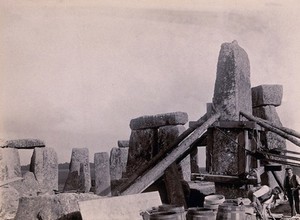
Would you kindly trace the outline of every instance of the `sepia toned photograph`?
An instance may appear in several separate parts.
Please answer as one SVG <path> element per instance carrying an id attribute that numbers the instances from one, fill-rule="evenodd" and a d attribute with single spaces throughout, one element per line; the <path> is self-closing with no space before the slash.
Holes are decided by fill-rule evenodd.
<path id="1" fill-rule="evenodd" d="M 230 0 L 169 1 L 65 0 L 0 0 L 0 219 L 7 220 L 267 220 L 300 220 L 300 29 L 300 2 L 293 0 L 236 1 Z"/>

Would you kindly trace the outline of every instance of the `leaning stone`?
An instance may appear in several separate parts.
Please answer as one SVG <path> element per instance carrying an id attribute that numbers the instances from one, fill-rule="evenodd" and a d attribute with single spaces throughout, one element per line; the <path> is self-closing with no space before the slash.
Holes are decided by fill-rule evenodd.
<path id="1" fill-rule="evenodd" d="M 49 220 L 58 219 L 62 220 L 77 219 L 82 219 L 79 208 L 78 202 L 81 201 L 91 200 L 100 198 L 99 196 L 92 194 L 85 193 L 81 194 L 73 193 L 60 193 L 62 194 L 50 195 L 43 195 L 35 197 L 23 197 L 20 199 L 19 206 L 16 216 L 15 220 Z"/>
<path id="2" fill-rule="evenodd" d="M 95 194 L 103 196 L 109 196 L 111 193 L 111 184 L 110 167 L 109 156 L 107 152 L 104 152 L 100 153 L 96 153 L 94 154 L 95 174 Z"/>
<path id="3" fill-rule="evenodd" d="M 19 192 L 20 196 L 20 197 L 27 196 L 37 196 L 39 192 L 41 192 L 40 186 L 33 173 L 31 172 L 26 172 L 23 176 L 23 180 L 16 181 L 9 184 L 12 186 Z"/>
<path id="4" fill-rule="evenodd" d="M 25 149 L 33 149 L 39 147 L 45 147 L 45 143 L 42 141 L 38 139 L 17 139 L 15 140 L 1 140 L 0 143 L 0 147 L 4 148 L 8 148 Z"/>
<path id="5" fill-rule="evenodd" d="M 281 85 L 259 85 L 261 86 L 254 87 L 250 90 L 252 90 L 252 103 L 253 107 L 265 106 L 266 105 L 280 106 L 282 101 L 283 93 L 283 86 Z"/>
<path id="6" fill-rule="evenodd" d="M 118 143 L 118 147 L 121 148 L 128 148 L 129 146 L 129 140 L 119 140 Z"/>
<path id="7" fill-rule="evenodd" d="M 0 181 L 2 181 L 12 179 L 16 177 L 21 177 L 21 170 L 19 153 L 17 149 L 7 148 L 0 148 Z"/>
<path id="8" fill-rule="evenodd" d="M 131 133 L 129 143 L 129 148 L 127 165 L 126 172 L 126 177 L 128 177 L 133 173 L 141 166 L 152 159 L 152 155 L 158 152 L 157 137 L 157 129 L 146 129 L 142 130 L 132 130 Z"/>
<path id="9" fill-rule="evenodd" d="M 145 129 L 152 128 L 157 128 L 162 126 L 171 125 L 183 125 L 188 122 L 188 117 L 187 113 L 183 112 L 175 112 L 171 113 L 161 114 L 156 115 L 152 115 L 144 116 L 130 120 L 130 128 L 133 130 Z"/>
<path id="10" fill-rule="evenodd" d="M 57 155 L 54 149 L 46 147 L 47 148 L 35 148 L 31 159 L 30 170 L 32 172 L 33 172 L 39 184 L 42 188 L 41 187 L 42 192 L 53 193 L 58 190 L 58 162 Z"/>
<path id="11" fill-rule="evenodd" d="M 250 79 L 250 66 L 248 56 L 244 49 L 240 47 L 236 41 L 231 42 L 233 43 L 223 43 L 219 55 L 217 69 L 217 74 L 215 84 L 213 100 L 213 104 L 216 110 L 221 113 L 220 120 L 230 120 L 239 121 L 239 112 L 243 111 L 251 114 L 252 110 L 251 88 Z"/>
<path id="12" fill-rule="evenodd" d="M 73 148 L 72 153 L 70 165 L 69 174 L 64 187 L 64 192 L 70 191 L 85 192 L 89 192 L 91 187 L 91 179 L 90 170 L 89 157 L 89 153 L 88 148 Z"/>
<path id="13" fill-rule="evenodd" d="M 11 220 L 15 219 L 16 214 L 18 209 L 19 201 L 19 194 L 17 190 L 16 189 L 9 185 L 5 185 L 5 186 L 0 187 L 0 219 L 7 220 Z"/>

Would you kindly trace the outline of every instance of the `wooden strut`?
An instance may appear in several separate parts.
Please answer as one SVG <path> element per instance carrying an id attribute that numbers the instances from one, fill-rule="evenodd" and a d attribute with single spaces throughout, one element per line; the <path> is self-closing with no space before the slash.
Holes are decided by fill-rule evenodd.
<path id="1" fill-rule="evenodd" d="M 292 134 L 290 133 L 285 132 L 280 129 L 276 128 L 268 123 L 265 122 L 265 120 L 259 118 L 252 115 L 250 115 L 241 111 L 240 114 L 249 120 L 257 122 L 259 125 L 271 131 L 288 140 L 296 145 L 300 147 L 300 141 L 289 134 Z"/>
<path id="2" fill-rule="evenodd" d="M 129 186 L 126 190 L 121 193 L 121 195 L 125 195 L 139 193 L 143 192 L 144 190 L 164 174 L 164 171 L 173 163 L 183 154 L 187 151 L 192 144 L 200 137 L 201 137 L 208 127 L 212 125 L 220 116 L 220 113 L 215 113 L 208 118 L 201 126 L 195 129 L 183 140 L 179 143 L 177 147 L 175 146 L 173 150 L 167 155 L 161 158 L 162 160 L 158 162 L 155 166 L 147 170 Z"/>
<path id="3" fill-rule="evenodd" d="M 116 194 L 120 194 L 121 193 L 125 190 L 138 178 L 145 172 L 149 169 L 150 169 L 158 163 L 165 155 L 178 146 L 178 144 L 191 134 L 196 128 L 197 127 L 192 127 L 194 128 L 189 128 L 183 132 L 180 136 L 177 137 L 173 144 L 162 150 L 156 155 L 148 162 L 143 165 L 137 170 L 123 183 L 115 189 Z M 207 114 L 204 114 L 197 122 L 202 124 L 208 119 Z"/>
<path id="4" fill-rule="evenodd" d="M 279 126 L 267 120 L 263 120 L 262 118 L 262 121 L 280 130 L 289 134 L 298 138 L 300 138 L 300 133 L 292 129 L 287 128 L 282 126 Z"/>

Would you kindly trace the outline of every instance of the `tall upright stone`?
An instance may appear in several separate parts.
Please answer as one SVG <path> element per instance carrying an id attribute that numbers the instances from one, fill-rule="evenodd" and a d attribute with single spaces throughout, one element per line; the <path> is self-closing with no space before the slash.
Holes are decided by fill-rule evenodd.
<path id="1" fill-rule="evenodd" d="M 65 192 L 69 191 L 84 192 L 86 193 L 90 191 L 91 185 L 90 165 L 89 162 L 89 153 L 88 148 L 73 148 L 72 151 L 71 160 L 70 164 L 68 177 L 65 184 L 63 192 L 64 191 Z"/>
<path id="2" fill-rule="evenodd" d="M 110 161 L 109 154 L 106 152 L 102 152 L 100 153 L 96 153 L 94 154 L 95 174 L 95 194 L 102 196 L 107 196 L 111 195 L 111 186 L 110 167 Z"/>
<path id="3" fill-rule="evenodd" d="M 122 178 L 123 171 L 124 172 L 126 172 L 126 168 L 128 153 L 128 148 L 112 148 L 110 154 L 110 172 L 111 180 L 118 180 Z"/>
<path id="4" fill-rule="evenodd" d="M 17 149 L 9 148 L 0 148 L 0 181 L 3 181 L 15 178 L 16 177 L 21 177 L 21 169 L 19 153 Z"/>
<path id="5" fill-rule="evenodd" d="M 58 162 L 57 155 L 54 149 L 52 148 L 47 147 L 43 148 L 35 148 L 32 155 L 30 167 L 30 171 L 33 172 L 41 188 L 42 192 L 53 193 L 58 190 Z"/>
<path id="6" fill-rule="evenodd" d="M 248 56 L 244 49 L 238 45 L 237 41 L 233 41 L 232 43 L 223 43 L 220 50 L 217 67 L 217 75 L 215 83 L 214 93 L 213 100 L 213 104 L 217 111 L 219 111 L 221 114 L 220 120 L 231 121 L 229 120 L 238 121 L 239 119 L 239 112 L 242 111 L 251 114 L 252 112 L 251 83 L 250 82 L 250 66 Z"/>

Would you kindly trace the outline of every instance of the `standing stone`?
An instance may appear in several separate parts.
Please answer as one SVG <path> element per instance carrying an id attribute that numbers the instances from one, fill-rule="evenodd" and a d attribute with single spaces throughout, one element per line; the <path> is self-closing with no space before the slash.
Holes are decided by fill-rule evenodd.
<path id="1" fill-rule="evenodd" d="M 217 111 L 221 113 L 220 120 L 228 120 L 239 121 L 239 112 L 242 111 L 252 114 L 252 100 L 251 95 L 250 72 L 250 66 L 248 56 L 244 49 L 240 47 L 236 41 L 231 42 L 233 43 L 226 43 L 222 44 L 221 49 L 219 55 L 217 69 L 217 74 L 214 91 L 213 104 Z"/>
<path id="2" fill-rule="evenodd" d="M 141 166 L 152 159 L 152 155 L 154 155 L 158 152 L 157 137 L 157 129 L 146 129 L 142 130 L 132 130 L 130 137 L 129 143 L 128 162 L 127 161 L 126 176 L 129 177 L 133 173 Z"/>
<path id="3" fill-rule="evenodd" d="M 90 165 L 89 160 L 89 153 L 88 148 L 73 148 L 72 153 L 69 171 L 68 177 L 65 184 L 63 192 L 70 191 L 84 192 L 86 193 L 90 191 L 91 185 Z"/>
<path id="4" fill-rule="evenodd" d="M 111 184 L 110 169 L 109 154 L 106 152 L 101 152 L 103 153 L 98 153 L 94 154 L 95 174 L 95 194 L 103 196 L 107 196 L 111 195 Z"/>
<path id="5" fill-rule="evenodd" d="M 131 120 L 130 123 L 130 127 L 132 130 L 136 130 L 152 128 L 156 128 L 169 125 L 183 125 L 188 122 L 188 117 L 187 113 L 183 112 L 172 112 L 174 113 L 169 113 L 154 115 L 149 115 L 136 118 Z"/>
<path id="6" fill-rule="evenodd" d="M 173 144 L 177 137 L 181 135 L 186 129 L 183 125 L 176 125 L 174 126 L 164 126 L 159 128 L 158 131 L 158 141 L 159 151 L 168 148 L 169 146 Z M 190 159 L 190 155 L 187 156 L 187 157 L 182 160 L 179 164 L 179 173 L 182 179 L 186 181 L 190 181 L 191 171 Z"/>
<path id="7" fill-rule="evenodd" d="M 17 149 L 9 148 L 0 148 L 0 181 L 8 180 L 17 177 L 21 177 L 21 170 L 19 153 Z"/>
<path id="8" fill-rule="evenodd" d="M 283 86 L 281 85 L 259 85 L 261 86 L 254 87 L 250 90 L 252 90 L 252 100 L 253 108 L 256 107 L 268 105 L 276 106 L 280 106 L 281 104 L 282 99 L 283 95 Z"/>
<path id="9" fill-rule="evenodd" d="M 122 178 L 122 173 L 125 172 L 126 172 L 127 159 L 128 155 L 128 148 L 112 148 L 110 155 L 110 172 L 111 180 L 118 180 Z"/>
<path id="10" fill-rule="evenodd" d="M 0 219 L 7 220 L 11 220 L 15 219 L 16 214 L 18 209 L 19 201 L 19 196 L 20 198 L 18 191 L 10 185 L 0 186 Z"/>
<path id="11" fill-rule="evenodd" d="M 42 192 L 53 193 L 58 190 L 58 162 L 57 155 L 54 149 L 52 148 L 44 147 L 46 148 L 35 148 L 31 159 L 30 170 L 32 172 L 33 172 L 41 188 Z"/>
<path id="12" fill-rule="evenodd" d="M 19 193 L 20 197 L 27 196 L 37 196 L 39 192 L 41 192 L 42 191 L 39 184 L 34 175 L 32 172 L 26 172 L 23 176 L 23 180 L 15 181 L 15 182 L 8 184 L 14 187 Z"/>

